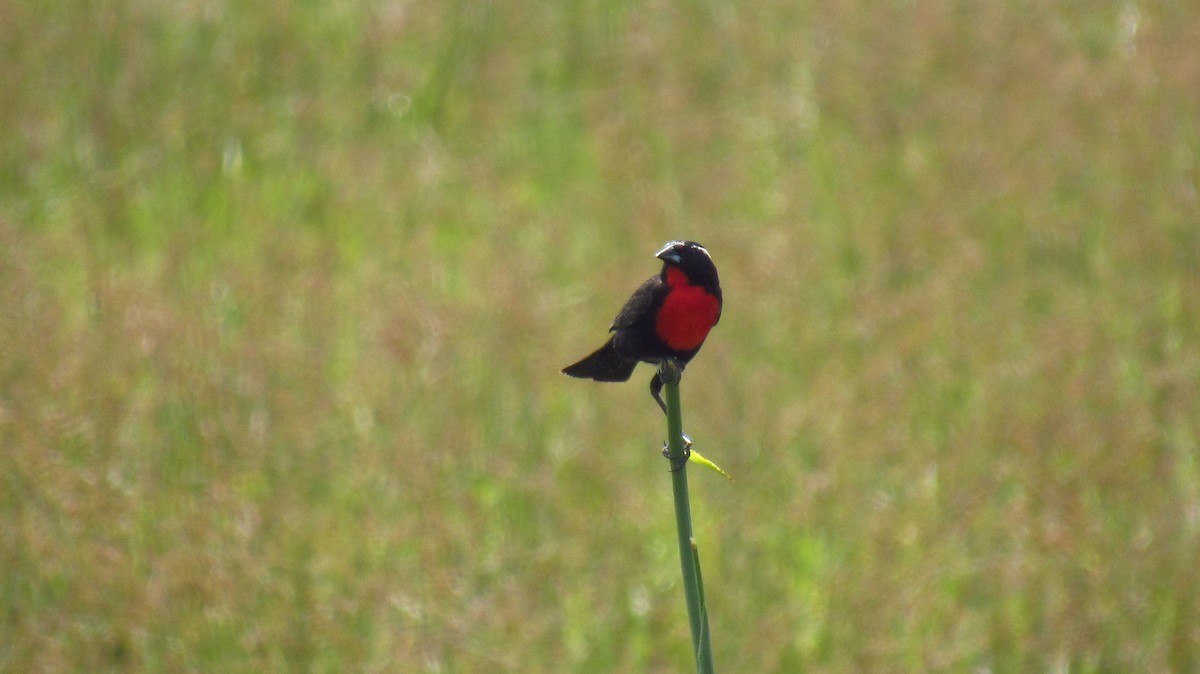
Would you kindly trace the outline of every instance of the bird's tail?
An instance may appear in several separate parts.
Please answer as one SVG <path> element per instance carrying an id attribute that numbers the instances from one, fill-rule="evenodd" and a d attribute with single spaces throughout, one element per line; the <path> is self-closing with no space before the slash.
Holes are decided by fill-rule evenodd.
<path id="1" fill-rule="evenodd" d="M 562 373 L 573 377 L 590 379 L 603 382 L 624 382 L 630 378 L 637 364 L 637 360 L 625 358 L 617 353 L 611 338 L 606 344 L 582 360 L 563 369 Z"/>

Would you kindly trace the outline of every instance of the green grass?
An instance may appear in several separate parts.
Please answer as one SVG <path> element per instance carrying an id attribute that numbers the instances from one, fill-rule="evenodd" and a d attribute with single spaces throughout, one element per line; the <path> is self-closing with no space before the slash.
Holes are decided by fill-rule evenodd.
<path id="1" fill-rule="evenodd" d="M 556 372 L 597 344 L 621 301 L 654 268 L 656 247 L 677 236 L 703 241 L 719 262 L 727 300 L 723 321 L 686 377 L 687 432 L 736 482 L 694 471 L 692 496 L 718 672 L 1195 671 L 1200 665 L 1200 66 L 1200 12 L 1189 3 L 893 4 L 767 2 L 740 7 L 689 3 L 10 3 L 0 15 L 0 551 L 0 670 L 15 672 L 678 672 L 692 666 L 687 623 L 681 604 L 661 416 L 645 391 L 649 367 L 626 386 L 589 385 Z"/>

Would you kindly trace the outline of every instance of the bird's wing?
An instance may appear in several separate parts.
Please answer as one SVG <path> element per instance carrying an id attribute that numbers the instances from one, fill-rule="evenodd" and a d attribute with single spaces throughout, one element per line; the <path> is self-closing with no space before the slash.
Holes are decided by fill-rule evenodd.
<path id="1" fill-rule="evenodd" d="M 660 295 L 663 285 L 661 278 L 657 275 L 648 279 L 636 290 L 623 307 L 610 326 L 610 331 L 613 332 L 630 327 L 642 320 L 646 319 L 655 308 L 656 298 Z"/>

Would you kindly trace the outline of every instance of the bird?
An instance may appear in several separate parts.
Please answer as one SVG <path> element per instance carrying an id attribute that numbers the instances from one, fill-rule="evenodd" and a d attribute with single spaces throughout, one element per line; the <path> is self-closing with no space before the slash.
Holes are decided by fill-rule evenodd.
<path id="1" fill-rule="evenodd" d="M 663 261 L 662 271 L 647 280 L 631 295 L 610 326 L 611 337 L 603 346 L 577 362 L 560 370 L 565 375 L 603 382 L 623 382 L 630 379 L 638 362 L 660 365 L 669 360 L 675 361 L 680 371 L 693 359 L 722 315 L 723 299 L 717 269 L 707 249 L 696 241 L 677 240 L 668 242 L 654 257 Z M 650 384 L 651 395 L 665 414 L 667 410 L 660 393 L 664 382 L 657 368 Z"/>

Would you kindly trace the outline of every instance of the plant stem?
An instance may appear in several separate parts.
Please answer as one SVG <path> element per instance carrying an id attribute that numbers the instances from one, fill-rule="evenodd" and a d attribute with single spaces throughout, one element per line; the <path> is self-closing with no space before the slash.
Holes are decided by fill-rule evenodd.
<path id="1" fill-rule="evenodd" d="M 700 577 L 699 560 L 693 537 L 685 455 L 686 450 L 682 427 L 682 415 L 679 390 L 681 371 L 676 362 L 667 360 L 659 368 L 660 377 L 664 383 L 665 400 L 667 408 L 668 446 L 668 457 L 672 465 L 682 465 L 672 475 L 674 499 L 682 575 L 697 670 L 701 674 L 712 674 L 713 666 L 708 620 Z"/>

